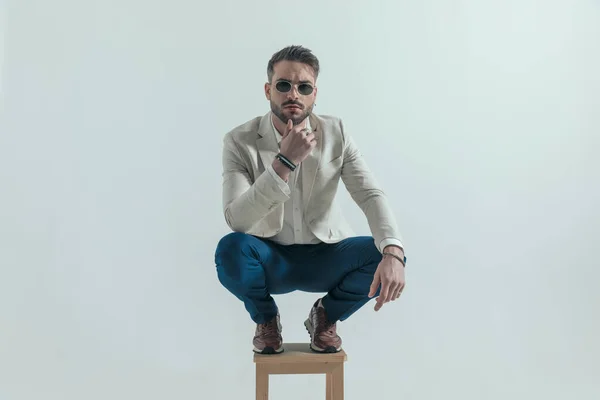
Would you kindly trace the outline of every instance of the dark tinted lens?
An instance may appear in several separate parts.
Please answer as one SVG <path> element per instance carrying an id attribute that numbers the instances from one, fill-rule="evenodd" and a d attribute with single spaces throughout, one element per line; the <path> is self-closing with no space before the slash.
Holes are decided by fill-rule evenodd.
<path id="1" fill-rule="evenodd" d="M 282 81 L 280 81 L 276 83 L 276 89 L 281 92 L 287 92 L 291 90 L 291 84 L 288 82 Z"/>
<path id="2" fill-rule="evenodd" d="M 303 95 L 308 95 L 312 93 L 313 89 L 313 88 L 311 85 L 307 84 L 300 84 L 298 88 L 299 93 Z"/>

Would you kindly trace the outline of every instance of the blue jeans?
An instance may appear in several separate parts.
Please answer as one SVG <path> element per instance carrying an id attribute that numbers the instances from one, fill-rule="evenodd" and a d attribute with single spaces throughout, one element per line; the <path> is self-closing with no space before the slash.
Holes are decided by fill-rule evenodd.
<path id="1" fill-rule="evenodd" d="M 257 323 L 266 323 L 277 314 L 278 310 L 272 295 L 289 293 L 297 290 L 307 292 L 327 292 L 322 301 L 330 322 L 342 321 L 346 319 L 369 301 L 368 295 L 375 271 L 382 257 L 372 237 L 365 236 L 349 238 L 334 244 L 323 243 L 311 245 L 281 245 L 269 240 L 238 232 L 234 232 L 227 235 L 220 240 L 215 253 L 215 260 L 218 278 L 225 288 L 243 302 L 253 321 Z"/>

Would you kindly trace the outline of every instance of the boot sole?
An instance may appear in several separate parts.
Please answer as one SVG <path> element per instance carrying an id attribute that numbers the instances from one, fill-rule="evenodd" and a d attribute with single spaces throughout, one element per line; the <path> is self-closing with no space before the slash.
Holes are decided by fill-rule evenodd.
<path id="1" fill-rule="evenodd" d="M 279 354 L 284 352 L 284 348 L 283 346 L 279 347 L 281 348 L 275 349 L 271 347 L 266 347 L 262 350 L 258 349 L 255 347 L 253 350 L 254 353 L 266 355 L 275 354 Z"/>

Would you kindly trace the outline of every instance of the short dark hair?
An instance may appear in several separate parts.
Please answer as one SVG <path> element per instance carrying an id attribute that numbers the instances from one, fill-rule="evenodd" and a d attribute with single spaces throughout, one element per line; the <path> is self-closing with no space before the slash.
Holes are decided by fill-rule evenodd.
<path id="1" fill-rule="evenodd" d="M 280 61 L 297 61 L 309 65 L 313 70 L 315 75 L 315 79 L 317 78 L 320 70 L 318 58 L 309 49 L 299 45 L 291 45 L 280 50 L 274 54 L 268 62 L 267 71 L 267 77 L 270 84 L 274 74 L 274 65 Z"/>

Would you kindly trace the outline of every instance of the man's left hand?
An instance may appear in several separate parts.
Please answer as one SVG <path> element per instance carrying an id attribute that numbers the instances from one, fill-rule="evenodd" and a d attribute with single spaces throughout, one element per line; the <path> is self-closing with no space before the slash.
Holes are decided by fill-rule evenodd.
<path id="1" fill-rule="evenodd" d="M 370 288 L 369 297 L 372 298 L 381 284 L 381 289 L 379 295 L 376 300 L 375 311 L 379 311 L 384 304 L 390 301 L 394 301 L 399 298 L 405 286 L 405 278 L 404 267 L 402 263 L 394 257 L 387 255 L 385 255 L 379 264 L 374 275 L 374 278 Z M 398 255 L 403 259 L 404 255 L 401 251 Z"/>

